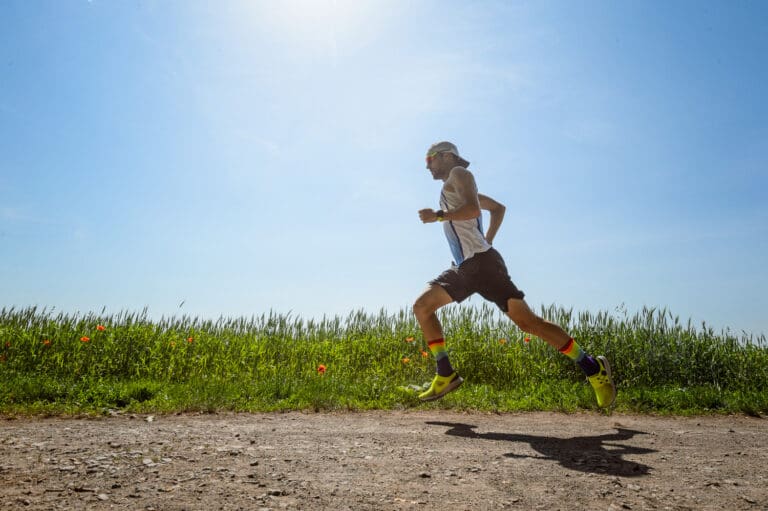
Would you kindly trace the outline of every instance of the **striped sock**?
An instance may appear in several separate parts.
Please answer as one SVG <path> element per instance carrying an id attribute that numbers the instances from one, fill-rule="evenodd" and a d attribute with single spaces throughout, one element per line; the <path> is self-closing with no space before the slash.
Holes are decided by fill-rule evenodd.
<path id="1" fill-rule="evenodd" d="M 569 340 L 559 351 L 574 361 L 584 372 L 587 376 L 591 376 L 599 372 L 600 368 L 598 362 L 593 357 L 589 355 L 577 344 L 573 338 L 570 338 Z"/>
<path id="2" fill-rule="evenodd" d="M 439 339 L 428 341 L 428 347 L 435 358 L 437 362 L 437 374 L 441 376 L 450 376 L 454 371 L 450 363 L 445 347 L 445 342 L 444 338 L 439 338 Z"/>

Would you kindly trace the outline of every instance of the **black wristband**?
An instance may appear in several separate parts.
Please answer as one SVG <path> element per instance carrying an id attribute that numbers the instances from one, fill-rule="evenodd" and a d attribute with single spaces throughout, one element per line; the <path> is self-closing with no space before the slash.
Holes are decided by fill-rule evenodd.
<path id="1" fill-rule="evenodd" d="M 436 216 L 437 220 L 441 222 L 444 221 L 445 213 L 442 209 L 438 210 L 437 209 Z"/>

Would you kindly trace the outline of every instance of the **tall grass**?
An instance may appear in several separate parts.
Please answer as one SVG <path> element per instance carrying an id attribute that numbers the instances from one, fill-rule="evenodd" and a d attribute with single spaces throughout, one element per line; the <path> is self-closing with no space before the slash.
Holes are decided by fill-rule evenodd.
<path id="1" fill-rule="evenodd" d="M 96 411 L 106 409 L 159 410 L 170 411 L 196 409 L 274 410 L 278 409 L 397 408 L 418 404 L 408 386 L 430 380 L 435 367 L 410 311 L 368 313 L 363 311 L 315 321 L 272 312 L 256 316 L 208 320 L 186 316 L 150 320 L 146 311 L 115 314 L 66 314 L 35 308 L 0 309 L 0 411 Z M 710 411 L 761 413 L 768 411 L 768 351 L 764 336 L 735 335 L 685 323 L 665 309 L 645 309 L 631 316 L 624 311 L 588 313 L 553 306 L 542 309 L 541 315 L 565 327 L 589 352 L 607 355 L 614 368 L 614 378 L 619 388 L 618 408 L 627 410 L 696 413 Z M 526 335 L 495 309 L 485 305 L 478 308 L 454 306 L 440 313 L 453 362 L 468 382 L 462 389 L 433 406 L 493 410 L 594 408 L 594 397 L 573 363 L 540 340 Z"/>

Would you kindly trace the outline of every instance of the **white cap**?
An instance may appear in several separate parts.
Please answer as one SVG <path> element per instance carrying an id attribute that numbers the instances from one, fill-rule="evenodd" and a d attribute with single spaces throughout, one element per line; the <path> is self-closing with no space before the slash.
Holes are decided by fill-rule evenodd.
<path id="1" fill-rule="evenodd" d="M 427 154 L 435 153 L 440 153 L 447 152 L 455 155 L 459 159 L 459 163 L 464 167 L 468 167 L 470 163 L 462 157 L 461 157 L 455 144 L 447 141 L 444 141 L 433 144 L 429 149 Z"/>

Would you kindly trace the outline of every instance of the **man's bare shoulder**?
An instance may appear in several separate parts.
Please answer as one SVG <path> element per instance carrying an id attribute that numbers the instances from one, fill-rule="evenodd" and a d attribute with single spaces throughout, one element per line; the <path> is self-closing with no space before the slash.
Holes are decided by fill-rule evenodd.
<path id="1" fill-rule="evenodd" d="M 456 166 L 451 169 L 449 176 L 445 182 L 444 189 L 447 191 L 452 191 L 462 193 L 476 193 L 477 189 L 473 174 L 465 168 L 460 166 Z"/>
<path id="2" fill-rule="evenodd" d="M 449 180 L 453 179 L 458 180 L 465 181 L 469 179 L 473 180 L 474 178 L 473 174 L 469 170 L 464 167 L 460 166 L 454 166 L 449 173 Z"/>

